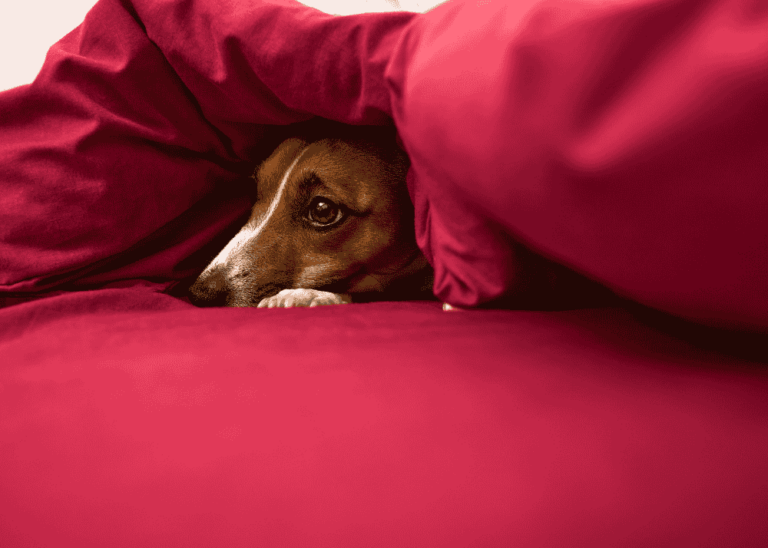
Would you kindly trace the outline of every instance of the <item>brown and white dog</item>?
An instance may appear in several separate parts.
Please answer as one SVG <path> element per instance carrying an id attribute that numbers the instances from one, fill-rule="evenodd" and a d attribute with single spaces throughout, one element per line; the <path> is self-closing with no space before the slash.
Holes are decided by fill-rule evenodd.
<path id="1" fill-rule="evenodd" d="M 283 307 L 349 303 L 356 294 L 356 300 L 423 298 L 431 293 L 431 268 L 415 243 L 413 209 L 406 187 L 405 178 L 409 163 L 406 154 L 397 146 L 394 131 L 385 128 L 334 126 L 318 134 L 310 133 L 286 139 L 256 171 L 257 198 L 248 222 L 213 260 L 189 289 L 190 301 L 199 306 L 238 306 Z"/>

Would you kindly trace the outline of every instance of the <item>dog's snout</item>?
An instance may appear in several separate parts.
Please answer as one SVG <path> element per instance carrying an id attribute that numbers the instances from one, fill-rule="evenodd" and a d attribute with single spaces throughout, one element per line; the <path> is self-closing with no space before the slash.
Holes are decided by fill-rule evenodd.
<path id="1" fill-rule="evenodd" d="M 202 307 L 225 306 L 228 291 L 225 274 L 221 269 L 215 269 L 202 274 L 189 289 L 189 294 L 190 300 L 194 305 Z"/>

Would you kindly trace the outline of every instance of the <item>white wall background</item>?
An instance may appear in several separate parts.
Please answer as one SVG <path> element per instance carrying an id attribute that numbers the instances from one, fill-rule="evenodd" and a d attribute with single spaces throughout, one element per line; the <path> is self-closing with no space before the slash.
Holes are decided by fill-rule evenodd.
<path id="1" fill-rule="evenodd" d="M 40 70 L 49 47 L 80 24 L 88 11 L 97 0 L 0 0 L 0 91 L 31 82 Z M 425 11 L 443 0 L 300 0 L 304 3 L 328 13 L 343 15 L 362 12 L 376 12 L 403 9 L 411 11 Z"/>

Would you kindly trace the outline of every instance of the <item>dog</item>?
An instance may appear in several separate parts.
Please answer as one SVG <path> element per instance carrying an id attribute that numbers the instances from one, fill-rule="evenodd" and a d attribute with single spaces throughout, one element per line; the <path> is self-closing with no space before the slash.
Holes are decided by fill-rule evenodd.
<path id="1" fill-rule="evenodd" d="M 398 300 L 431 297 L 433 274 L 429 264 L 417 246 L 414 231 L 414 212 L 405 181 L 409 163 L 406 153 L 398 146 L 395 131 L 390 128 L 324 124 L 286 138 L 255 171 L 256 200 L 247 223 L 209 264 L 188 290 L 190 301 L 197 306 L 305 307 L 377 300 Z"/>

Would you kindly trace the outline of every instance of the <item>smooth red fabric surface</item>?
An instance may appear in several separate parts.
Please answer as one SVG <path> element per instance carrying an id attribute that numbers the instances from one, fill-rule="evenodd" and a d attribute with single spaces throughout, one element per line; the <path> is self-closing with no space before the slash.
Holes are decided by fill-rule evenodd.
<path id="1" fill-rule="evenodd" d="M 390 303 L 297 309 L 197 309 L 170 297 L 141 288 L 80 292 L 0 309 L 0 535 L 4 547 L 40 546 L 117 547 L 151 546 L 380 547 L 696 546 L 727 547 L 763 545 L 768 538 L 768 373 L 765 366 L 702 350 L 643 325 L 619 308 L 558 312 L 487 311 L 442 312 L 438 302 Z"/>
<path id="2" fill-rule="evenodd" d="M 646 0 L 587 2 L 525 0 L 512 2 L 449 2 L 414 20 L 407 29 L 388 70 L 395 120 L 413 163 L 411 187 L 417 207 L 419 245 L 430 255 L 436 269 L 436 295 L 454 305 L 472 306 L 514 289 L 518 252 L 506 242 L 506 234 L 633 299 L 704 323 L 768 331 L 768 10 L 765 3 L 748 0 Z"/>

